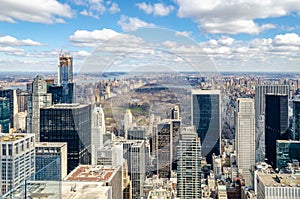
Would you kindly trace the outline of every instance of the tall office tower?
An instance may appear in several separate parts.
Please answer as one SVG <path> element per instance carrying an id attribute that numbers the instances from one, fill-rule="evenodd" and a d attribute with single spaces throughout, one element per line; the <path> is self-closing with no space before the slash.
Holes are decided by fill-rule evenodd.
<path id="1" fill-rule="evenodd" d="M 266 94 L 266 98 L 265 100 L 266 104 L 265 109 L 265 143 L 266 153 L 265 157 L 267 158 L 269 164 L 274 168 L 275 168 L 276 164 L 276 140 L 284 140 L 288 139 L 287 128 L 288 130 L 288 95 L 278 94 Z"/>
<path id="2" fill-rule="evenodd" d="M 10 123 L 10 106 L 9 99 L 7 98 L 0 97 L 0 122 L 1 128 L 3 133 L 9 133 Z M 1 134 L 1 130 L 0 132 Z"/>
<path id="3" fill-rule="evenodd" d="M 57 104 L 49 107 L 41 108 L 40 113 L 41 122 L 40 120 L 41 127 L 40 130 L 41 135 L 40 142 L 67 142 L 68 162 L 68 173 L 80 164 L 90 164 L 91 162 L 91 105 L 69 104 Z"/>
<path id="4" fill-rule="evenodd" d="M 265 133 L 264 126 L 263 127 L 259 124 L 261 123 L 260 119 L 265 113 L 266 99 L 265 95 L 270 93 L 277 94 L 282 94 L 289 95 L 289 90 L 290 90 L 288 85 L 278 85 L 272 84 L 274 85 L 256 85 L 255 90 L 255 114 L 256 134 L 256 144 L 257 154 L 260 158 L 264 156 L 264 152 L 263 152 L 259 149 L 260 147 L 265 145 L 265 143 L 260 141 L 263 141 L 263 139 L 259 139 L 259 137 L 265 137 Z"/>
<path id="5" fill-rule="evenodd" d="M 300 100 L 297 100 L 293 101 L 293 129 L 292 138 L 293 140 L 297 140 L 300 141 Z"/>
<path id="6" fill-rule="evenodd" d="M 300 141 L 290 140 L 277 140 L 276 143 L 276 168 L 280 169 L 288 166 L 288 163 L 292 162 L 294 160 L 298 160 L 296 161 L 300 162 Z"/>
<path id="7" fill-rule="evenodd" d="M 71 55 L 67 54 L 59 54 L 58 59 L 58 85 L 61 85 L 67 83 L 72 83 L 73 81 L 73 58 Z"/>
<path id="8" fill-rule="evenodd" d="M 196 130 L 201 142 L 201 149 L 202 157 L 206 157 L 207 163 L 212 163 L 212 154 L 218 155 L 220 154 L 221 136 L 221 96 L 219 90 L 192 90 L 191 115 L 192 116 L 191 121 L 193 126 L 195 126 Z"/>
<path id="9" fill-rule="evenodd" d="M 127 131 L 127 132 L 126 136 L 128 140 L 145 140 L 145 129 L 141 127 L 130 127 Z"/>
<path id="10" fill-rule="evenodd" d="M 27 104 L 28 102 L 28 98 L 29 94 L 26 92 L 19 92 L 21 93 L 17 93 L 17 98 L 18 112 L 24 112 L 28 110 Z"/>
<path id="11" fill-rule="evenodd" d="M 130 109 L 127 109 L 125 114 L 124 117 L 124 131 L 126 134 L 126 132 L 132 125 L 132 114 Z"/>
<path id="12" fill-rule="evenodd" d="M 105 118 L 103 110 L 101 106 L 99 107 L 95 107 L 92 114 L 92 134 L 91 141 L 92 155 L 91 153 L 92 161 L 92 165 L 96 165 L 97 163 L 97 150 L 103 146 L 103 134 L 104 134 L 106 130 L 105 125 Z"/>
<path id="13" fill-rule="evenodd" d="M 0 90 L 0 97 L 6 98 L 9 99 L 10 113 L 10 127 L 13 128 L 14 126 L 14 116 L 15 112 L 13 111 L 15 111 L 14 107 L 15 103 L 14 105 L 14 100 L 15 92 L 17 91 L 10 89 L 6 89 L 4 90 Z"/>
<path id="14" fill-rule="evenodd" d="M 254 99 L 246 98 L 237 98 L 236 123 L 236 130 L 235 137 L 237 157 L 237 164 L 240 171 L 242 171 L 242 174 L 245 180 L 246 185 L 251 185 L 253 184 L 250 172 L 249 171 L 252 165 L 255 166 L 255 116 L 254 103 Z"/>
<path id="15" fill-rule="evenodd" d="M 39 75 L 37 75 L 34 79 L 33 83 L 32 84 L 32 92 L 30 96 L 28 98 L 28 105 L 27 126 L 27 133 L 33 133 L 36 135 L 35 138 L 38 143 L 40 140 L 40 109 L 44 107 L 50 106 L 52 102 L 51 98 L 51 94 L 47 93 L 47 84 L 43 76 Z"/>
<path id="16" fill-rule="evenodd" d="M 1 156 L 0 161 L 0 166 L 1 170 L 0 171 L 1 175 L 0 182 L 0 196 L 11 189 L 23 183 L 25 179 L 29 179 L 34 176 L 35 170 L 35 151 L 34 145 L 35 141 L 34 138 L 34 134 L 0 134 L 0 152 Z"/>
<path id="17" fill-rule="evenodd" d="M 173 148 L 172 123 L 168 120 L 163 120 L 162 122 L 158 124 L 158 129 L 156 139 L 157 147 L 156 151 L 157 153 L 156 158 L 157 156 L 157 174 L 158 174 L 160 178 L 169 178 L 171 173 L 172 166 Z"/>
<path id="18" fill-rule="evenodd" d="M 132 199 L 140 199 L 143 195 L 143 183 L 145 180 L 146 175 L 145 174 L 145 141 L 141 140 L 137 141 L 136 141 L 131 145 L 130 150 L 130 166 L 129 170 L 131 178 L 132 184 L 132 195 L 133 195 Z"/>
<path id="19" fill-rule="evenodd" d="M 63 178 L 67 176 L 67 143 L 44 142 L 43 142 L 39 142 L 35 144 L 35 155 L 36 167 L 35 180 L 50 181 L 59 181 L 63 179 Z"/>
<path id="20" fill-rule="evenodd" d="M 176 105 L 176 107 L 175 105 L 171 112 L 171 119 L 174 119 L 179 120 L 180 118 L 179 106 Z"/>
<path id="21" fill-rule="evenodd" d="M 198 136 L 193 127 L 187 127 L 182 129 L 180 136 L 179 144 L 177 148 L 178 163 L 177 172 L 177 197 L 182 199 L 186 199 L 195 198 L 193 199 L 201 198 L 201 149 L 200 140 Z"/>

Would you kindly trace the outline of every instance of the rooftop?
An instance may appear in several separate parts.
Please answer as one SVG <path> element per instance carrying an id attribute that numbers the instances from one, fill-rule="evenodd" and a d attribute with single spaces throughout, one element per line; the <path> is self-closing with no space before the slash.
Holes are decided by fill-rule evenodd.
<path id="1" fill-rule="evenodd" d="M 171 191 L 164 189 L 156 189 L 158 190 L 153 190 L 149 192 L 148 197 L 148 199 L 171 199 L 172 196 Z"/>
<path id="2" fill-rule="evenodd" d="M 93 166 L 91 165 L 79 165 L 63 180 L 70 181 L 86 181 L 105 182 L 110 181 L 113 176 L 120 170 L 120 166 L 100 165 Z"/>
<path id="3" fill-rule="evenodd" d="M 11 142 L 19 140 L 25 138 L 27 136 L 32 135 L 30 134 L 14 134 L 0 133 L 0 142 Z"/>
<path id="4" fill-rule="evenodd" d="M 274 187 L 287 187 L 285 186 L 294 187 L 299 187 L 300 189 L 300 175 L 284 174 L 273 174 L 257 173 L 258 176 L 265 186 Z"/>
<path id="5" fill-rule="evenodd" d="M 66 103 L 62 104 L 57 104 L 47 107 L 42 108 L 45 109 L 73 109 L 86 107 L 89 105 L 85 104 L 81 104 L 77 103 L 69 104 Z"/>
<path id="6" fill-rule="evenodd" d="M 35 147 L 51 147 L 60 148 L 68 144 L 65 142 L 37 142 L 36 144 L 35 142 Z"/>
<path id="7" fill-rule="evenodd" d="M 220 95 L 220 90 L 208 90 L 196 89 L 192 89 L 192 93 L 193 95 L 198 94 L 214 95 L 212 94 L 216 95 Z"/>

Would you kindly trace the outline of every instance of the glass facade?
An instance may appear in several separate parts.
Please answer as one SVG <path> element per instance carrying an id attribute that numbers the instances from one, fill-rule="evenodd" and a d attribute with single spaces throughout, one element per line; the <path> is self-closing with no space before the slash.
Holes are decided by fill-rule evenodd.
<path id="1" fill-rule="evenodd" d="M 14 112 L 13 114 L 14 106 L 14 97 L 13 93 L 14 91 L 10 89 L 6 89 L 8 90 L 0 90 L 0 97 L 7 98 L 9 100 L 10 112 L 10 123 L 12 129 L 14 126 Z"/>
<path id="2" fill-rule="evenodd" d="M 300 140 L 300 101 L 294 101 L 293 104 L 293 132 L 294 130 L 292 137 L 293 140 Z"/>
<path id="3" fill-rule="evenodd" d="M 212 163 L 212 154 L 219 155 L 220 153 L 220 131 L 221 127 L 220 118 L 220 94 L 215 94 L 207 92 L 207 93 L 192 94 L 192 123 L 195 127 L 201 142 L 202 152 L 202 156 L 205 157 L 208 163 Z"/>
<path id="4" fill-rule="evenodd" d="M 0 98 L 0 124 L 2 127 L 2 132 L 5 133 L 9 133 L 10 117 L 10 103 L 8 98 Z"/>
<path id="5" fill-rule="evenodd" d="M 40 137 L 41 142 L 67 142 L 68 160 L 68 173 L 80 164 L 91 164 L 91 105 L 67 104 L 59 104 L 51 107 L 46 108 L 42 108 L 40 112 L 40 121 L 41 131 L 40 129 L 41 139 Z"/>
<path id="6" fill-rule="evenodd" d="M 293 159 L 294 160 L 298 160 L 300 163 L 300 141 L 286 140 L 277 140 L 276 143 L 276 168 L 280 168 L 279 169 L 287 166 L 287 163 L 291 163 Z"/>
<path id="7" fill-rule="evenodd" d="M 276 165 L 276 140 L 280 140 L 280 139 L 284 140 L 288 139 L 288 135 L 287 131 L 288 127 L 288 96 L 286 95 L 280 95 L 268 94 L 266 95 L 265 124 L 265 144 L 266 150 L 265 150 L 268 163 L 274 168 Z"/>

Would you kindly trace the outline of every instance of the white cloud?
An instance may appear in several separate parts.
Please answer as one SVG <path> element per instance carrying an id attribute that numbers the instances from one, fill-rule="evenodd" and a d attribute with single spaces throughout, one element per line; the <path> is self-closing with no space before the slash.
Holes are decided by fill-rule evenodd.
<path id="1" fill-rule="evenodd" d="M 114 14 L 120 11 L 120 9 L 118 5 L 119 4 L 113 3 L 112 3 L 111 7 L 109 9 L 110 13 Z"/>
<path id="2" fill-rule="evenodd" d="M 19 40 L 11 36 L 7 35 L 5 36 L 0 37 L 0 45 L 9 46 L 40 46 L 45 45 L 39 42 L 34 41 L 30 39 Z"/>
<path id="3" fill-rule="evenodd" d="M 0 12 L 0 21 L 13 22 L 16 20 L 32 22 L 45 23 L 60 23 L 65 21 L 61 18 L 73 18 L 73 12 L 69 5 L 61 3 L 55 0 L 33 0 L 27 1 L 13 0 L 1 1 Z"/>
<path id="4" fill-rule="evenodd" d="M 0 46 L 0 52 L 1 52 L 7 55 L 20 56 L 22 56 L 26 54 L 26 51 L 23 49 L 19 48 L 15 48 L 8 46 L 2 47 L 4 46 Z"/>
<path id="5" fill-rule="evenodd" d="M 136 5 L 139 9 L 143 11 L 147 14 L 152 14 L 158 16 L 166 16 L 170 14 L 174 9 L 174 6 L 171 5 L 167 6 L 163 5 L 165 4 L 160 3 L 156 3 L 152 5 L 150 4 L 144 3 L 146 2 L 140 2 L 142 3 L 137 3 Z"/>
<path id="6" fill-rule="evenodd" d="M 263 31 L 275 27 L 275 24 L 261 24 L 255 23 L 254 19 L 263 19 L 273 17 L 277 17 L 286 16 L 294 12 L 300 13 L 300 4 L 298 0 L 279 1 L 261 0 L 234 0 L 230 1 L 216 0 L 203 0 L 200 2 L 192 0 L 175 0 L 179 7 L 177 15 L 182 18 L 190 18 L 197 22 L 201 31 L 209 33 L 217 33 L 236 34 L 241 33 L 254 34 L 258 34 Z"/>
<path id="7" fill-rule="evenodd" d="M 148 23 L 139 19 L 135 17 L 129 17 L 124 15 L 123 14 L 118 22 L 118 25 L 120 25 L 122 29 L 122 30 L 127 31 L 134 31 L 138 29 L 138 28 L 147 27 L 155 27 L 155 25 L 151 23 Z"/>
<path id="8" fill-rule="evenodd" d="M 285 45 L 296 46 L 300 46 L 300 39 L 299 35 L 298 35 L 295 33 L 287 33 L 283 35 L 282 34 L 280 35 L 276 35 L 276 37 L 274 39 L 274 44 L 277 45 Z"/>
<path id="9" fill-rule="evenodd" d="M 75 0 L 71 1 L 76 5 L 85 7 L 84 8 L 80 13 L 81 15 L 88 16 L 98 19 L 100 15 L 102 15 L 107 11 L 112 14 L 114 14 L 120 11 L 120 9 L 117 3 L 111 1 L 97 0 Z"/>
<path id="10" fill-rule="evenodd" d="M 74 32 L 74 34 L 69 37 L 69 38 L 73 45 L 78 46 L 85 46 L 94 47 L 98 45 L 104 41 L 109 39 L 118 35 L 119 33 L 111 29 L 103 29 L 101 30 L 95 30 L 91 31 L 83 30 L 78 30 Z"/>
<path id="11" fill-rule="evenodd" d="M 192 34 L 192 32 L 190 31 L 176 31 L 175 35 L 178 36 L 190 37 Z"/>

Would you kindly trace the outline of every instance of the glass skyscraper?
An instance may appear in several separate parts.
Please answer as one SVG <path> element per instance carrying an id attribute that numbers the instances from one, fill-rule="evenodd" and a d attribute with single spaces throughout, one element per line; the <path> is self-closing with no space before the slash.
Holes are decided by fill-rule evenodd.
<path id="1" fill-rule="evenodd" d="M 52 106 L 40 109 L 40 126 L 41 142 L 67 142 L 68 160 L 68 173 L 80 164 L 91 164 L 91 105 L 69 104 L 57 104 Z"/>
<path id="2" fill-rule="evenodd" d="M 10 119 L 10 103 L 8 98 L 4 98 L 0 97 L 0 124 L 2 128 L 2 132 L 5 133 L 9 133 Z"/>
<path id="3" fill-rule="evenodd" d="M 219 90 L 192 90 L 192 101 L 191 105 L 192 125 L 195 126 L 196 130 L 201 142 L 202 157 L 206 157 L 207 162 L 210 163 L 212 162 L 212 154 L 219 155 L 220 153 L 221 126 L 221 98 Z"/>
<path id="4" fill-rule="evenodd" d="M 265 156 L 267 159 L 268 163 L 272 165 L 274 169 L 276 165 L 276 140 L 284 140 L 288 139 L 289 136 L 287 131 L 288 129 L 288 95 L 280 94 L 266 94 L 265 97 L 266 97 L 265 102 L 266 102 L 265 107 L 265 144 L 266 152 L 265 150 L 266 155 Z"/>

